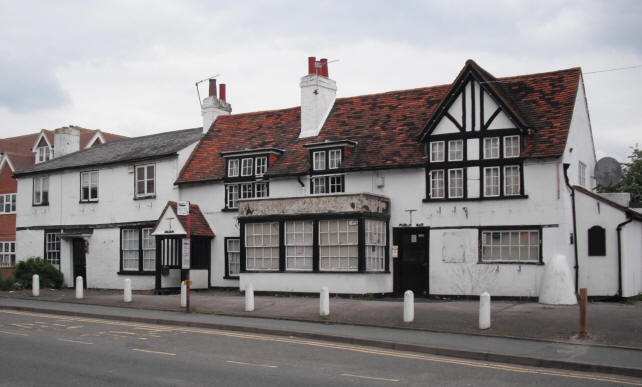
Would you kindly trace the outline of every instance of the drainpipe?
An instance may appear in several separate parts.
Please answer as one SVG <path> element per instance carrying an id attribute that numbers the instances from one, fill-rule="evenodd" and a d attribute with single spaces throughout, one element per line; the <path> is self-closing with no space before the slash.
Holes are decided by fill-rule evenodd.
<path id="1" fill-rule="evenodd" d="M 622 228 L 627 224 L 633 221 L 631 218 L 619 224 L 616 228 L 617 233 L 618 263 L 618 297 L 622 297 L 623 290 L 622 275 L 622 265 L 621 232 Z"/>
<path id="2" fill-rule="evenodd" d="M 565 182 L 567 186 L 571 191 L 572 207 L 573 234 L 574 254 L 574 258 L 575 266 L 574 264 L 575 278 L 575 293 L 578 294 L 579 278 L 579 268 L 577 240 L 576 214 L 575 197 L 575 193 L 574 188 L 570 185 L 568 175 L 568 169 L 570 166 L 569 162 L 563 164 Z"/>

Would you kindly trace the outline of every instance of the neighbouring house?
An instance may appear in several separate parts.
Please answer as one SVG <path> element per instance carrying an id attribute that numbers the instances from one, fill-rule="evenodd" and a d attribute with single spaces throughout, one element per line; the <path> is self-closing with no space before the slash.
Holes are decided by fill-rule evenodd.
<path id="1" fill-rule="evenodd" d="M 80 150 L 89 148 L 113 140 L 125 137 L 95 129 L 87 129 L 71 125 L 53 130 L 42 130 L 37 133 L 0 139 L 0 277 L 4 278 L 11 274 L 16 258 L 16 237 L 15 233 L 16 217 L 17 184 L 13 175 L 14 171 Z"/>

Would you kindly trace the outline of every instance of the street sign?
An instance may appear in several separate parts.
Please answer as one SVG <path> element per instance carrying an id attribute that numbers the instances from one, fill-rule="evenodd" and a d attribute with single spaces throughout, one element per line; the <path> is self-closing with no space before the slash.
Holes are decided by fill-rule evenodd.
<path id="1" fill-rule="evenodd" d="M 191 286 L 193 285 L 193 281 L 191 280 L 184 280 L 186 281 L 182 281 L 184 282 L 186 286 Z"/>
<path id="2" fill-rule="evenodd" d="M 393 245 L 392 248 L 392 258 L 398 258 L 398 247 L 397 245 Z"/>
<path id="3" fill-rule="evenodd" d="M 187 201 L 179 201 L 177 204 L 177 215 L 181 216 L 185 216 L 189 215 L 189 202 Z"/>
<path id="4" fill-rule="evenodd" d="M 190 239 L 188 238 L 183 238 L 182 241 L 182 269 L 190 269 L 190 260 L 191 246 Z"/>

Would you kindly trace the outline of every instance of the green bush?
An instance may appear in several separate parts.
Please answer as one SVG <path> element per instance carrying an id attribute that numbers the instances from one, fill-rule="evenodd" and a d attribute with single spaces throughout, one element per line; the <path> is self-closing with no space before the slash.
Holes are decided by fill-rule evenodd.
<path id="1" fill-rule="evenodd" d="M 52 265 L 48 262 L 38 257 L 33 257 L 18 263 L 14 269 L 14 277 L 17 284 L 24 288 L 31 288 L 32 284 L 32 277 L 35 273 L 39 275 L 40 285 L 43 288 L 53 288 L 60 289 L 63 284 L 63 275 Z"/>
<path id="2" fill-rule="evenodd" d="M 4 291 L 8 290 L 12 290 L 14 287 L 15 280 L 11 277 L 5 279 L 1 279 L 0 277 L 0 290 Z"/>

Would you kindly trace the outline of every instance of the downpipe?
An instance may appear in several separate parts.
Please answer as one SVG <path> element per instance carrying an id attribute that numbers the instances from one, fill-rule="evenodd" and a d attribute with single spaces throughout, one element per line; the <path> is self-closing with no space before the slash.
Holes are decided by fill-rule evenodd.
<path id="1" fill-rule="evenodd" d="M 572 207 L 573 237 L 574 251 L 574 255 L 575 287 L 575 293 L 578 294 L 579 280 L 579 266 L 577 240 L 576 212 L 575 197 L 575 190 L 570 184 L 568 176 L 568 169 L 571 165 L 568 163 L 564 163 L 563 166 L 564 174 L 564 178 L 566 186 L 570 189 L 571 193 Z"/>
<path id="2" fill-rule="evenodd" d="M 617 295 L 622 298 L 623 291 L 623 287 L 622 264 L 622 255 L 621 238 L 621 234 L 622 228 L 633 220 L 631 218 L 617 225 L 616 229 L 617 235 L 618 269 L 618 291 Z"/>

